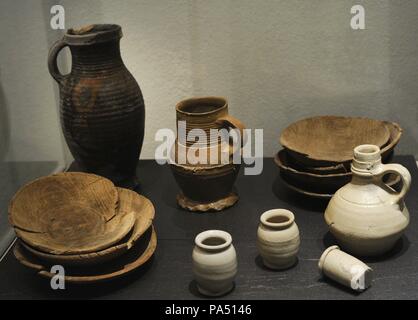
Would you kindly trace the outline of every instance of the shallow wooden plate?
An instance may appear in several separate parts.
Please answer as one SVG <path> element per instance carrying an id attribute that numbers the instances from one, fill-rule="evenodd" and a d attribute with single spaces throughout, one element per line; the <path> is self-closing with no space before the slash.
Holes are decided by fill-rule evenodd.
<path id="1" fill-rule="evenodd" d="M 84 266 L 97 264 L 107 262 L 120 256 L 130 250 L 141 237 L 150 227 L 154 218 L 155 212 L 154 207 L 150 200 L 130 190 L 122 188 L 117 188 L 119 196 L 119 208 L 117 209 L 127 212 L 134 212 L 136 218 L 134 227 L 130 233 L 119 243 L 101 251 L 84 254 L 72 255 L 58 255 L 50 254 L 39 251 L 22 241 L 21 244 L 24 248 L 42 260 L 50 263 L 59 264 L 66 266 Z"/>
<path id="2" fill-rule="evenodd" d="M 50 208 L 54 208 L 63 203 L 67 204 L 73 202 L 86 202 L 88 206 L 100 212 L 104 216 L 106 221 L 110 220 L 115 216 L 118 203 L 118 194 L 116 189 L 111 181 L 107 179 L 97 175 L 78 172 L 65 172 L 39 178 L 23 186 L 13 197 L 9 205 L 9 220 L 12 225 L 21 229 L 36 232 L 40 230 L 44 226 L 39 226 L 39 215 L 43 212 L 48 212 Z"/>
<path id="3" fill-rule="evenodd" d="M 402 135 L 403 129 L 397 123 L 393 122 L 383 121 L 384 124 L 388 130 L 390 134 L 390 137 L 388 142 L 381 150 L 382 161 L 385 162 L 385 159 L 389 158 L 391 154 L 393 154 L 394 149 L 399 142 Z"/>
<path id="4" fill-rule="evenodd" d="M 150 228 L 141 240 L 137 242 L 131 250 L 117 259 L 111 261 L 102 265 L 88 268 L 84 267 L 79 267 L 65 268 L 65 281 L 69 283 L 86 284 L 108 281 L 122 277 L 130 273 L 144 265 L 154 254 L 157 244 L 157 236 L 154 228 Z M 13 252 L 18 261 L 25 266 L 34 270 L 41 276 L 50 279 L 56 275 L 50 272 L 50 265 L 46 264 L 26 250 L 17 242 L 13 248 Z"/>
<path id="5" fill-rule="evenodd" d="M 287 149 L 281 149 L 276 155 L 274 159 L 275 162 L 279 168 L 281 176 L 289 183 L 309 192 L 323 194 L 332 194 L 344 185 L 351 181 L 352 176 L 352 172 L 329 174 L 317 174 L 309 172 L 300 171 L 292 167 L 288 159 Z"/>
<path id="6" fill-rule="evenodd" d="M 51 254 L 62 255 L 92 253 L 109 247 L 122 240 L 132 229 L 135 223 L 135 216 L 134 212 L 119 212 L 114 218 L 107 222 L 103 218 L 100 213 L 89 208 L 72 204 L 72 209 L 71 213 L 63 214 L 55 214 L 46 218 L 43 216 L 42 218 L 50 221 L 44 232 L 29 232 L 15 227 L 16 235 L 30 245 L 39 250 Z"/>
<path id="7" fill-rule="evenodd" d="M 37 179 L 21 188 L 9 203 L 9 220 L 15 229 L 17 236 L 38 250 L 53 254 L 77 254 L 93 252 L 104 249 L 118 242 L 125 237 L 134 225 L 135 217 L 132 212 L 117 211 L 118 199 L 118 192 L 111 181 L 97 175 L 71 172 L 72 173 L 61 173 Z"/>
<path id="8" fill-rule="evenodd" d="M 345 117 L 335 116 L 318 116 L 301 120 L 294 123 L 287 127 L 282 133 L 280 137 L 280 142 L 298 161 L 304 165 L 313 167 L 318 166 L 328 166 L 352 160 L 353 149 L 357 146 L 363 144 L 371 144 L 376 145 L 382 148 L 386 145 L 390 138 L 390 133 L 383 121 L 364 118 Z"/>
<path id="9" fill-rule="evenodd" d="M 299 163 L 297 159 L 293 158 L 291 153 L 287 152 L 287 160 L 289 165 L 299 171 L 307 172 L 320 175 L 333 174 L 345 173 L 350 172 L 351 161 L 349 162 L 342 163 L 329 166 L 322 166 L 314 167 L 306 166 L 300 163 Z"/>
<path id="10" fill-rule="evenodd" d="M 329 198 L 340 188 L 351 181 L 352 177 L 351 171 L 346 173 L 326 174 L 316 174 L 309 172 L 300 171 L 292 167 L 288 160 L 286 149 L 282 149 L 275 156 L 274 161 L 279 168 L 281 177 L 286 184 L 291 186 L 296 191 L 309 196 L 313 196 L 323 198 Z M 399 179 L 398 175 L 389 175 L 385 183 L 389 186 L 392 187 L 398 183 Z"/>
<path id="11" fill-rule="evenodd" d="M 334 194 L 323 194 L 319 193 L 311 192 L 306 191 L 295 186 L 285 180 L 283 180 L 284 184 L 290 189 L 302 195 L 314 198 L 322 199 L 326 199 L 330 200 L 333 195 Z"/>

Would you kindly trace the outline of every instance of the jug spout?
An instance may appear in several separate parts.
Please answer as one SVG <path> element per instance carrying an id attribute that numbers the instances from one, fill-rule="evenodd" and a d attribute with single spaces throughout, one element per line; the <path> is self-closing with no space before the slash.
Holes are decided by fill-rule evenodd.
<path id="1" fill-rule="evenodd" d="M 353 161 L 351 167 L 354 174 L 368 175 L 372 174 L 377 173 L 382 163 L 381 162 L 380 148 L 375 145 L 365 144 L 357 146 L 354 150 L 354 156 Z"/>

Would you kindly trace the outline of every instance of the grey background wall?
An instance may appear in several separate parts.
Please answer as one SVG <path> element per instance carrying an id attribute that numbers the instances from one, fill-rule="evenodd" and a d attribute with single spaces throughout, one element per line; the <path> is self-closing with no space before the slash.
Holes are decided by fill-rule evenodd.
<path id="1" fill-rule="evenodd" d="M 308 116 L 326 114 L 365 116 L 399 122 L 405 130 L 397 153 L 418 155 L 418 1 L 360 0 L 282 0 L 224 0 L 196 1 L 151 0 L 27 1 L 1 0 L 0 6 L 0 158 L 10 161 L 55 160 L 61 163 L 69 160 L 60 131 L 57 109 L 57 87 L 48 73 L 46 66 L 47 51 L 53 42 L 61 37 L 62 33 L 49 28 L 50 6 L 61 3 L 66 11 L 66 27 L 105 22 L 121 24 L 125 35 L 121 43 L 124 62 L 141 85 L 146 103 L 146 137 L 141 158 L 153 158 L 156 145 L 154 133 L 161 127 L 175 128 L 174 104 L 184 98 L 197 95 L 220 95 L 229 98 L 231 113 L 251 128 L 264 128 L 264 154 L 271 157 L 279 148 L 278 139 L 280 131 L 293 121 Z M 362 4 L 366 11 L 366 30 L 354 31 L 350 28 L 350 7 L 355 4 Z M 60 56 L 63 70 L 68 70 L 71 60 L 67 53 Z"/>

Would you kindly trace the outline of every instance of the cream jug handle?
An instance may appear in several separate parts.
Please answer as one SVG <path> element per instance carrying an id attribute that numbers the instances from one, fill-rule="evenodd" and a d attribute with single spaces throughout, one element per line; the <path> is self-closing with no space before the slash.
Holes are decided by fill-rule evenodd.
<path id="1" fill-rule="evenodd" d="M 64 80 L 65 76 L 61 74 L 58 68 L 57 61 L 57 57 L 59 53 L 64 47 L 68 46 L 68 45 L 64 40 L 60 40 L 56 42 L 55 42 L 51 48 L 48 55 L 48 68 L 51 75 L 59 84 Z"/>
<path id="2" fill-rule="evenodd" d="M 408 191 L 410 187 L 411 181 L 411 176 L 409 171 L 403 166 L 399 164 L 384 164 L 383 167 L 383 171 L 379 173 L 379 179 L 382 179 L 386 174 L 390 174 L 390 173 L 394 174 L 399 175 L 402 181 L 402 188 L 400 192 L 396 194 L 395 195 L 395 199 L 394 203 L 397 203 L 403 199 Z"/>

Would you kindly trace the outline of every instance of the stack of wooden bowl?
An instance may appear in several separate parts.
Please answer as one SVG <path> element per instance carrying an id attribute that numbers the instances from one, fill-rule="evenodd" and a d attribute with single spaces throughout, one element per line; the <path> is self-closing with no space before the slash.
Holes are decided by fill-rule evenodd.
<path id="1" fill-rule="evenodd" d="M 55 275 L 51 270 L 52 265 L 63 265 L 65 272 L 65 280 L 69 282 L 86 283 L 104 281 L 122 276 L 142 266 L 154 253 L 156 246 L 156 234 L 152 224 L 155 212 L 152 203 L 144 197 L 130 190 L 115 187 L 110 180 L 93 174 L 70 172 L 40 178 L 22 187 L 11 200 L 9 207 L 9 219 L 19 239 L 14 248 L 14 254 L 22 264 L 35 270 L 42 276 L 51 278 Z"/>
<path id="2" fill-rule="evenodd" d="M 351 172 L 350 167 L 353 156 L 353 149 L 357 146 L 363 144 L 373 144 L 381 147 L 382 161 L 386 163 L 390 161 L 393 155 L 395 147 L 399 141 L 403 130 L 395 123 L 364 118 L 358 118 L 331 116 L 319 116 L 300 120 L 290 125 L 281 133 L 280 142 L 283 147 L 275 156 L 275 161 L 279 168 L 281 177 L 287 186 L 297 192 L 309 196 L 323 198 L 330 198 L 341 187 L 351 181 Z M 386 181 L 389 186 L 398 183 L 395 177 L 389 176 Z"/>

